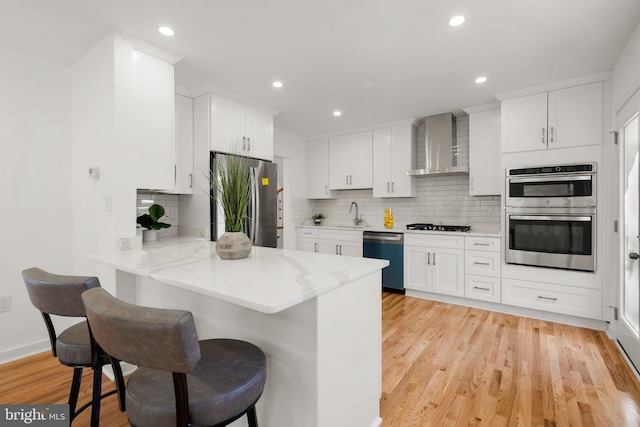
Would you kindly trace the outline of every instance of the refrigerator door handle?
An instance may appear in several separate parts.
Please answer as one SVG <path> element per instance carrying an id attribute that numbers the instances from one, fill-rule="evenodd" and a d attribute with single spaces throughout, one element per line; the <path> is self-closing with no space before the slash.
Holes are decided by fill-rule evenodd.
<path id="1" fill-rule="evenodd" d="M 251 181 L 252 203 L 250 225 L 250 237 L 252 244 L 256 244 L 258 232 L 259 226 L 259 196 L 258 185 L 255 166 L 250 168 Z"/>

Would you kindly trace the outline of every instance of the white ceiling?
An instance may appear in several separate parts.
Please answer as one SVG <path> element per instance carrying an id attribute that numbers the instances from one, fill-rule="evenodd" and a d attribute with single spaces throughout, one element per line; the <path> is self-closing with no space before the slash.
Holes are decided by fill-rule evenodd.
<path id="1" fill-rule="evenodd" d="M 496 101 L 491 95 L 610 70 L 640 19 L 640 0 L 163 0 L 0 0 L 0 46 L 34 55 L 70 67 L 94 44 L 113 29 L 127 32 L 164 47 L 184 57 L 175 67 L 176 83 L 189 89 L 208 82 L 281 111 L 274 121 L 277 128 L 303 137 L 413 117 L 422 117 Z M 468 18 L 460 28 L 448 27 L 447 20 L 458 13 Z M 156 32 L 160 25 L 168 25 L 177 32 L 171 39 Z M 282 80 L 285 86 L 277 90 L 271 87 L 272 80 Z M 479 86 L 473 80 L 483 74 L 489 81 Z M 332 117 L 333 109 L 342 109 L 342 117 Z M 374 87 L 364 87 L 364 82 L 375 82 Z"/>

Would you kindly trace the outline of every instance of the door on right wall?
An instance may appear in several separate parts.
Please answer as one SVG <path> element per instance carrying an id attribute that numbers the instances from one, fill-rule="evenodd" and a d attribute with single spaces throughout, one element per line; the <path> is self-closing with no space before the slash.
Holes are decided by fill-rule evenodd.
<path id="1" fill-rule="evenodd" d="M 640 371 L 640 214 L 640 209 L 639 134 L 640 92 L 639 90 L 618 114 L 618 134 L 620 139 L 622 180 L 621 184 L 623 205 L 622 218 L 622 247 L 621 268 L 623 272 L 623 281 L 620 291 L 619 302 L 620 314 L 618 324 L 618 339 L 619 343 L 637 370 Z"/>

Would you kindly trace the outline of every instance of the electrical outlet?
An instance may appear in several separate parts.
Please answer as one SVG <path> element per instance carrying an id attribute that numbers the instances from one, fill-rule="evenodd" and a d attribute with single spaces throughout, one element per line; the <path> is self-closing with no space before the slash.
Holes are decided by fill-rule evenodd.
<path id="1" fill-rule="evenodd" d="M 11 307 L 11 296 L 2 296 L 4 297 L 0 297 L 0 312 L 6 312 L 10 311 Z"/>

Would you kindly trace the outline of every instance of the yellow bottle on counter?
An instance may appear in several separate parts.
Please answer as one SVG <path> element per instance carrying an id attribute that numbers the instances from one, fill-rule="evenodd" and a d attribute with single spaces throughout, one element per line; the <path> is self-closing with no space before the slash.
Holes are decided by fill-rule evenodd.
<path id="1" fill-rule="evenodd" d="M 393 213 L 389 208 L 385 208 L 384 226 L 387 228 L 392 228 L 394 224 L 394 220 Z"/>

